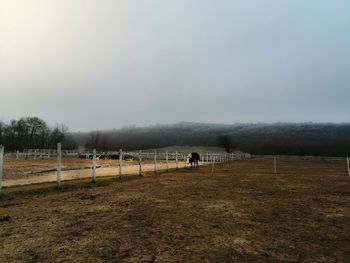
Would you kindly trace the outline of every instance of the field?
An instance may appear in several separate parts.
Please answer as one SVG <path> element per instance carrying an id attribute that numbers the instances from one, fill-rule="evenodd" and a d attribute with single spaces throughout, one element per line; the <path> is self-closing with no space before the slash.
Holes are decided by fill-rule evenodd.
<path id="1" fill-rule="evenodd" d="M 4 163 L 4 174 L 11 174 L 42 171 L 43 172 L 33 174 L 11 175 L 4 177 L 3 186 L 8 187 L 40 183 L 55 182 L 57 175 L 57 157 L 43 158 L 35 158 L 37 159 L 30 158 L 26 159 L 22 158 L 18 159 L 14 157 L 6 157 Z M 78 179 L 91 178 L 92 174 L 92 161 L 93 160 L 75 157 L 64 157 L 62 161 L 62 181 L 66 181 Z M 119 164 L 118 160 L 97 160 L 97 177 L 116 176 L 119 174 Z M 139 163 L 137 160 L 131 161 L 125 161 L 124 159 L 122 167 L 122 174 L 126 175 L 139 174 Z M 147 160 L 143 160 L 143 166 L 142 168 L 144 172 L 149 172 L 154 170 L 154 164 L 153 160 L 149 159 Z M 166 170 L 166 164 L 164 160 L 157 160 L 157 169 L 162 170 Z M 175 161 L 169 161 L 169 169 L 177 168 Z M 183 160 L 179 160 L 179 168 L 184 167 L 185 162 Z"/>
<path id="2" fill-rule="evenodd" d="M 153 175 L 147 172 L 144 178 L 121 182 L 114 180 L 103 186 L 83 188 L 73 191 L 61 192 L 55 191 L 38 194 L 14 195 L 9 199 L 0 201 L 0 262 L 302 262 L 350 262 L 350 178 L 347 174 L 345 163 L 337 161 L 307 161 L 285 160 L 278 161 L 278 174 L 273 174 L 273 164 L 271 160 L 256 160 L 252 159 L 217 165 L 213 174 L 209 166 L 203 166 L 197 169 L 186 169 Z"/>

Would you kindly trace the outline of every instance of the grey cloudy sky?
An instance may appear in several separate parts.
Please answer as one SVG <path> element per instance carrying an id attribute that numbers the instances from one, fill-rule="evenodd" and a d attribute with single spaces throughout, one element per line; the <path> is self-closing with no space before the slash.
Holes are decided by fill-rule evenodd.
<path id="1" fill-rule="evenodd" d="M 142 125 L 183 121 L 212 122 L 218 123 L 287 121 L 342 122 L 350 122 L 350 0 L 264 0 L 239 1 L 229 0 L 5 0 L 0 0 L 0 119 L 5 120 L 27 116 L 39 116 L 50 124 L 65 123 L 74 131 L 116 128 L 131 124 Z"/>

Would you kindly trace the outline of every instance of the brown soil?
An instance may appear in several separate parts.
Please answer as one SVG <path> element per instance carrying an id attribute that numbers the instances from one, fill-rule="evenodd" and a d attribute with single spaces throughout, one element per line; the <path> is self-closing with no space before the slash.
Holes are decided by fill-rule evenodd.
<path id="1" fill-rule="evenodd" d="M 278 163 L 278 174 L 272 174 L 273 164 L 270 160 L 246 160 L 218 166 L 212 175 L 209 167 L 204 166 L 194 170 L 188 169 L 154 176 L 150 174 L 143 179 L 111 184 L 107 186 L 57 194 L 19 197 L 0 203 L 0 262 L 350 262 L 350 178 L 347 174 L 345 164 L 341 162 L 311 161 L 282 161 Z"/>

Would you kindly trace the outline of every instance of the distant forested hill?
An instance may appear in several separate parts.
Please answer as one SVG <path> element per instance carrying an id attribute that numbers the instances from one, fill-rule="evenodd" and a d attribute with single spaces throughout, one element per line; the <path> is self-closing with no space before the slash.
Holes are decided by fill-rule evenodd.
<path id="1" fill-rule="evenodd" d="M 121 148 L 127 150 L 156 148 L 174 145 L 189 146 L 217 146 L 218 137 L 222 135 L 228 135 L 238 143 L 238 149 L 255 154 L 279 154 L 302 155 L 339 156 L 346 156 L 350 155 L 350 124 L 326 124 L 304 123 L 286 123 L 264 124 L 236 124 L 230 125 L 194 123 L 183 122 L 178 124 L 166 125 L 158 125 L 140 128 L 125 128 L 117 130 L 93 132 L 89 133 L 77 133 L 73 134 L 74 139 L 88 148 L 95 148 L 102 150 L 115 150 Z"/>

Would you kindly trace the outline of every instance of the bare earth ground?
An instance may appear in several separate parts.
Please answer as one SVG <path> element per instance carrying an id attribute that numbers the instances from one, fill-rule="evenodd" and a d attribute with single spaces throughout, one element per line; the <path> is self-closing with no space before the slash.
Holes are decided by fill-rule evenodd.
<path id="1" fill-rule="evenodd" d="M 188 169 L 154 176 L 150 174 L 143 179 L 123 182 L 114 182 L 107 186 L 83 189 L 76 191 L 46 195 L 15 197 L 11 200 L 0 203 L 0 243 L 0 262 L 302 262 L 350 262 L 350 177 L 346 172 L 346 166 L 342 162 L 318 161 L 279 161 L 277 174 L 270 173 L 273 168 L 271 160 L 247 160 L 221 165 L 212 173 L 207 165 L 194 170 Z M 11 218 L 4 220 L 6 214 Z"/>

